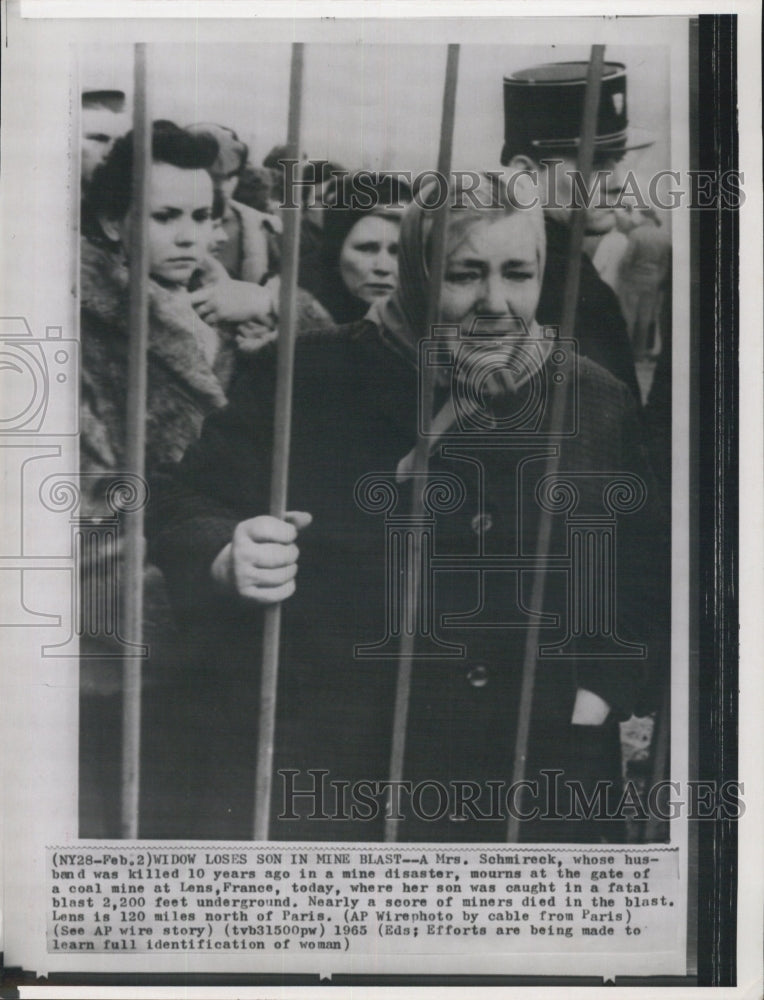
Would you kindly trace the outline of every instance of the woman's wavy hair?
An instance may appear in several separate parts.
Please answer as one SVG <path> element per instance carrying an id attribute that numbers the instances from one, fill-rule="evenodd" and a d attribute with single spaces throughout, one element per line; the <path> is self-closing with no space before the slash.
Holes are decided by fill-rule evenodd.
<path id="1" fill-rule="evenodd" d="M 116 141 L 105 161 L 95 169 L 88 191 L 88 206 L 95 216 L 116 220 L 124 218 L 127 214 L 131 203 L 133 186 L 133 133 L 130 132 Z M 164 163 L 184 169 L 200 169 L 209 170 L 218 155 L 218 145 L 214 138 L 205 134 L 195 135 L 167 120 L 156 120 L 152 126 L 152 162 Z"/>

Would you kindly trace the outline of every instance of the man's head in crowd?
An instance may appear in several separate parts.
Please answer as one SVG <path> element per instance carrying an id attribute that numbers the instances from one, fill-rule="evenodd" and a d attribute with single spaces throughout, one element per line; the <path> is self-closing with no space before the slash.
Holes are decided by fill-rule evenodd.
<path id="1" fill-rule="evenodd" d="M 300 174 L 300 196 L 304 207 L 317 207 L 323 203 L 325 194 L 331 195 L 337 182 L 337 177 L 349 172 L 338 163 L 329 160 L 307 159 L 303 153 L 299 170 Z M 269 170 L 272 176 L 272 194 L 271 211 L 277 213 L 285 200 L 286 192 L 286 182 L 284 161 L 290 158 L 288 147 L 284 145 L 275 145 L 263 159 L 263 167 Z"/>
<path id="2" fill-rule="evenodd" d="M 249 206 L 263 213 L 271 213 L 273 208 L 273 179 L 272 172 L 264 167 L 255 167 L 248 164 L 241 173 L 233 196 L 235 201 Z"/>
<path id="3" fill-rule="evenodd" d="M 126 132 L 130 124 L 125 113 L 125 94 L 120 90 L 83 91 L 81 105 L 81 180 L 84 185 L 89 183 L 96 168 L 106 159 L 116 140 Z"/>
<path id="4" fill-rule="evenodd" d="M 569 221 L 576 196 L 579 145 L 588 65 L 585 61 L 547 64 L 519 71 L 504 79 L 505 139 L 501 162 L 514 170 L 531 170 L 537 175 L 539 196 L 548 216 L 563 222 Z M 616 224 L 615 212 L 628 172 L 627 153 L 651 145 L 649 137 L 637 135 L 628 125 L 626 95 L 626 69 L 621 63 L 606 63 L 603 72 L 593 155 L 593 171 L 586 188 L 595 193 L 587 213 L 587 234 L 600 235 L 611 230 Z"/>
<path id="5" fill-rule="evenodd" d="M 186 285 L 206 257 L 213 239 L 213 186 L 210 176 L 210 169 L 218 154 L 217 144 L 211 136 L 193 134 L 166 120 L 153 123 L 151 172 L 149 180 L 149 271 L 152 277 L 164 284 L 174 286 Z M 116 244 L 121 244 L 129 257 L 133 182 L 133 135 L 129 133 L 117 141 L 104 163 L 94 171 L 90 192 L 90 204 L 106 237 Z"/>
<path id="6" fill-rule="evenodd" d="M 217 143 L 218 153 L 209 170 L 216 191 L 220 193 L 226 206 L 232 198 L 248 160 L 249 151 L 247 145 L 241 141 L 235 131 L 225 126 L 212 123 L 199 123 L 187 126 L 186 131 L 195 136 L 206 137 Z"/>

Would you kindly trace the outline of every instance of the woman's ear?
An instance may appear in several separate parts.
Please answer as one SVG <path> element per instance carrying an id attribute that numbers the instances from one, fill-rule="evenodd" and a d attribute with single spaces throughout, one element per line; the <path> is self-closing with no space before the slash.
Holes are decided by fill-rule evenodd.
<path id="1" fill-rule="evenodd" d="M 542 168 L 526 155 L 515 155 L 509 162 L 505 170 L 510 176 L 510 189 L 520 206 L 527 208 L 541 203 L 539 199 L 543 197 L 543 173 Z"/>
<path id="2" fill-rule="evenodd" d="M 520 154 L 512 157 L 506 168 L 508 172 L 529 172 L 533 174 L 538 174 L 538 166 L 531 158 L 525 155 Z"/>
<path id="3" fill-rule="evenodd" d="M 123 224 L 121 220 L 113 219 L 103 215 L 98 215 L 98 221 L 100 226 L 107 238 L 113 242 L 122 242 L 123 232 Z"/>

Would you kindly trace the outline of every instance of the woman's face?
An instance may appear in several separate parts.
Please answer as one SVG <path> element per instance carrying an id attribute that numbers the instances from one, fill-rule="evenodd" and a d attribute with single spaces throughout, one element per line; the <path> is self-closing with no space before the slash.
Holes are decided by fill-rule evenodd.
<path id="1" fill-rule="evenodd" d="M 369 215 L 358 220 L 348 234 L 340 250 L 339 269 L 342 280 L 350 293 L 370 305 L 374 300 L 390 295 L 396 289 L 398 276 L 398 249 L 399 223 L 395 220 L 381 216 Z"/>
<path id="2" fill-rule="evenodd" d="M 186 285 L 194 272 L 200 267 L 214 238 L 212 218 L 212 182 L 208 173 L 202 169 L 184 169 L 165 163 L 153 163 L 151 170 L 149 188 L 149 272 L 152 277 L 170 285 Z M 120 225 L 120 237 L 129 253 L 130 215 Z"/>
<path id="3" fill-rule="evenodd" d="M 447 323 L 459 323 L 465 333 L 469 332 L 475 319 L 481 318 L 480 335 L 518 334 L 518 320 L 529 330 L 534 319 L 540 293 L 542 276 L 538 258 L 538 234 L 527 213 L 518 212 L 495 219 L 478 220 L 448 255 L 441 299 L 441 319 Z"/>

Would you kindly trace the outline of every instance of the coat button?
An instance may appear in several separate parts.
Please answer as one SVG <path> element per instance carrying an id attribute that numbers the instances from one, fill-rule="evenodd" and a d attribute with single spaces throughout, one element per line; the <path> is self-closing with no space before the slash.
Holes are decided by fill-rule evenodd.
<path id="1" fill-rule="evenodd" d="M 482 535 L 492 529 L 493 523 L 493 519 L 491 513 L 481 513 L 479 512 L 474 515 L 471 521 L 471 527 L 474 533 L 478 535 Z"/>
<path id="2" fill-rule="evenodd" d="M 472 687 L 479 688 L 485 687 L 488 683 L 489 677 L 489 671 L 484 665 L 476 665 L 469 670 L 467 674 L 467 679 Z"/>

